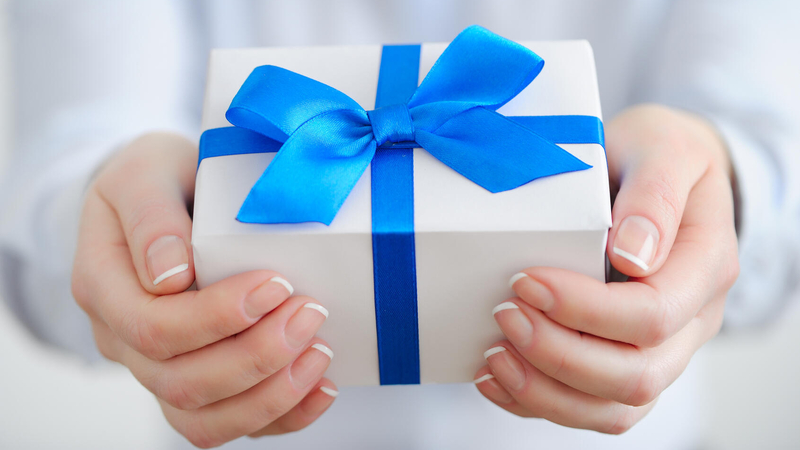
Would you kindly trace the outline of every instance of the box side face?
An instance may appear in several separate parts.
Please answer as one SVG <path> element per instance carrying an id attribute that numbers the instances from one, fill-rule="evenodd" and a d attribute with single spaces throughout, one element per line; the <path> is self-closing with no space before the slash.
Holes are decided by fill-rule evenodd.
<path id="1" fill-rule="evenodd" d="M 317 334 L 328 343 L 336 355 L 325 374 L 340 386 L 353 385 L 379 385 L 379 372 L 372 271 L 371 236 L 366 234 L 320 235 L 266 235 L 207 236 L 193 239 L 194 261 L 199 289 L 230 276 L 252 270 L 263 269 L 274 270 L 287 278 L 295 289 L 294 296 L 306 295 L 315 299 L 329 310 L 329 318 Z"/>
<path id="2" fill-rule="evenodd" d="M 491 314 L 492 307 L 516 295 L 508 286 L 509 277 L 523 269 L 535 266 L 546 266 L 566 269 L 585 274 L 601 282 L 605 281 L 605 243 L 607 230 L 594 231 L 466 233 L 423 233 L 416 236 L 417 279 L 420 343 L 421 379 L 422 383 L 472 382 L 474 373 L 486 363 L 481 353 L 504 338 Z"/>

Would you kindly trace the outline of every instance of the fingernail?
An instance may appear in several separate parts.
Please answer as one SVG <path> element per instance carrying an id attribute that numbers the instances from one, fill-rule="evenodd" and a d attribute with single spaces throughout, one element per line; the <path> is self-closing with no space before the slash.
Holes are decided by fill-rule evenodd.
<path id="1" fill-rule="evenodd" d="M 305 389 L 312 383 L 314 383 L 322 376 L 329 365 L 333 356 L 333 352 L 326 346 L 322 344 L 316 343 L 304 352 L 292 365 L 290 369 L 290 377 L 294 386 L 299 389 Z"/>
<path id="2" fill-rule="evenodd" d="M 496 306 L 492 312 L 495 319 L 506 337 L 515 345 L 519 348 L 526 348 L 531 344 L 533 336 L 533 326 L 527 315 L 513 302 L 505 302 Z"/>
<path id="3" fill-rule="evenodd" d="M 300 307 L 289 320 L 285 328 L 285 338 L 288 344 L 293 348 L 299 348 L 306 344 L 315 334 L 324 322 L 328 316 L 328 311 L 320 305 L 315 303 L 307 303 Z"/>
<path id="4" fill-rule="evenodd" d="M 543 311 L 550 311 L 553 307 L 555 303 L 555 298 L 550 290 L 543 284 L 524 273 L 518 273 L 511 277 L 509 284 L 519 296 L 523 298 L 527 303 L 536 308 Z"/>
<path id="5" fill-rule="evenodd" d="M 513 397 L 499 384 L 493 375 L 490 373 L 472 381 L 477 385 L 483 383 L 481 386 L 481 391 L 491 399 L 499 403 L 505 404 L 513 402 Z"/>
<path id="6" fill-rule="evenodd" d="M 525 370 L 522 364 L 515 358 L 513 354 L 503 347 L 495 347 L 486 351 L 484 355 L 490 366 L 495 377 L 505 386 L 514 391 L 518 391 L 524 387 L 526 377 Z"/>
<path id="7" fill-rule="evenodd" d="M 339 395 L 339 391 L 323 386 L 320 386 L 320 391 L 334 398 L 335 398 Z"/>
<path id="8" fill-rule="evenodd" d="M 272 278 L 268 281 L 271 282 L 276 283 L 282 285 L 288 292 L 290 297 L 293 294 L 294 290 L 293 286 L 285 279 L 281 277 L 276 276 Z"/>
<path id="9" fill-rule="evenodd" d="M 169 235 L 160 237 L 151 243 L 146 253 L 146 262 L 149 274 L 154 286 L 160 283 L 170 277 L 185 271 L 188 269 L 188 255 L 185 242 L 182 238 L 174 235 Z"/>
<path id="10" fill-rule="evenodd" d="M 520 279 L 530 277 L 525 273 L 520 272 L 512 276 L 509 281 L 509 287 L 513 289 L 515 283 Z"/>
<path id="11" fill-rule="evenodd" d="M 244 302 L 245 313 L 252 318 L 259 318 L 273 309 L 289 297 L 293 293 L 293 289 L 290 283 L 281 277 L 274 277 L 260 285 L 248 294 Z"/>
<path id="12" fill-rule="evenodd" d="M 647 271 L 654 260 L 660 236 L 657 228 L 649 219 L 639 216 L 628 216 L 622 222 L 616 234 L 614 242 L 613 252 L 618 255 L 626 259 L 639 267 L 643 270 Z"/>

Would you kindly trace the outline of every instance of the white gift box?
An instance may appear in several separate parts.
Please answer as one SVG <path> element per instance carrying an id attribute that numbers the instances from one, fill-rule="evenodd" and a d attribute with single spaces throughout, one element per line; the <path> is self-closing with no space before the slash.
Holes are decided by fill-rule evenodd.
<path id="1" fill-rule="evenodd" d="M 512 190 L 494 194 L 471 182 L 421 149 L 414 149 L 414 218 L 421 383 L 467 382 L 484 363 L 483 351 L 503 337 L 491 314 L 492 307 L 515 295 L 508 285 L 510 276 L 529 266 L 549 266 L 573 270 L 600 280 L 605 280 L 605 247 L 611 220 L 606 154 L 598 144 L 571 144 L 560 146 L 589 165 L 591 169 L 542 178 Z M 249 191 L 273 158 L 274 152 L 205 158 L 197 171 L 192 242 L 198 289 L 235 274 L 258 269 L 272 269 L 284 275 L 295 288 L 295 295 L 308 295 L 320 301 L 331 313 L 318 335 L 329 343 L 336 355 L 326 375 L 340 386 L 380 384 L 374 301 L 370 169 L 366 171 L 329 227 L 318 223 L 268 225 L 239 223 L 235 217 Z M 367 110 L 374 108 L 382 46 L 358 46 L 216 50 L 211 53 L 202 124 L 203 130 L 229 126 L 224 115 L 238 89 L 255 67 L 270 64 L 291 70 L 341 90 Z M 592 50 L 586 41 L 521 42 L 545 60 L 544 69 L 528 87 L 497 112 L 508 116 L 579 115 L 602 117 Z M 435 43 L 421 46 L 420 82 L 447 44 Z"/>

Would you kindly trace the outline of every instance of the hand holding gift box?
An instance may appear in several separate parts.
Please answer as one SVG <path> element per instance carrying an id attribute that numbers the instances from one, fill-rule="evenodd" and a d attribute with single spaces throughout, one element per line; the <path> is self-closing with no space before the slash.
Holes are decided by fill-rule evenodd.
<path id="1" fill-rule="evenodd" d="M 323 300 L 332 317 L 319 334 L 338 350 L 328 375 L 339 384 L 398 384 L 468 381 L 482 362 L 478 350 L 502 337 L 489 313 L 498 300 L 509 296 L 503 281 L 520 268 L 535 265 L 561 267 L 603 279 L 605 242 L 610 222 L 610 203 L 598 97 L 591 51 L 585 42 L 530 43 L 532 51 L 473 26 L 461 34 L 443 53 L 443 45 L 244 50 L 217 51 L 212 55 L 197 180 L 193 236 L 196 277 L 200 288 L 239 272 L 266 268 L 277 270 L 293 280 L 298 292 Z M 227 116 L 236 127 L 225 126 L 224 117 L 229 104 Z"/>

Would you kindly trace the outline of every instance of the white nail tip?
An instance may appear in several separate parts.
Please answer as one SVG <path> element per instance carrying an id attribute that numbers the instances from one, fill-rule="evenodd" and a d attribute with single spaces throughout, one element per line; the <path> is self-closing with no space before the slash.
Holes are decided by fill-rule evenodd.
<path id="1" fill-rule="evenodd" d="M 334 398 L 336 398 L 339 394 L 339 392 L 330 388 L 321 385 L 320 389 L 322 392 Z"/>
<path id="2" fill-rule="evenodd" d="M 312 344 L 312 348 L 314 348 L 320 351 L 326 355 L 331 359 L 332 359 L 334 355 L 331 349 L 328 347 L 324 345 L 319 343 Z"/>
<path id="3" fill-rule="evenodd" d="M 166 279 L 172 276 L 183 272 L 187 270 L 189 266 L 187 262 L 183 264 L 179 265 L 168 270 L 163 273 L 156 278 L 153 282 L 154 286 L 157 285 Z"/>
<path id="4" fill-rule="evenodd" d="M 504 302 L 494 307 L 492 311 L 492 315 L 494 315 L 501 311 L 505 310 L 514 309 L 519 309 L 518 305 L 512 302 Z"/>
<path id="5" fill-rule="evenodd" d="M 613 252 L 618 255 L 628 260 L 639 267 L 645 271 L 649 270 L 649 267 L 644 261 L 630 253 L 616 247 L 613 247 Z"/>
<path id="6" fill-rule="evenodd" d="M 329 313 L 327 309 L 320 305 L 315 303 L 307 303 L 303 305 L 303 308 L 307 308 L 315 310 L 319 312 L 324 315 L 326 319 L 329 317 Z"/>
<path id="7" fill-rule="evenodd" d="M 524 273 L 517 273 L 510 278 L 509 283 L 509 287 L 512 288 L 515 283 L 519 280 L 523 278 L 528 277 L 528 275 Z"/>
<path id="8" fill-rule="evenodd" d="M 288 281 L 281 277 L 273 277 L 268 281 L 273 282 L 280 284 L 285 287 L 287 291 L 288 291 L 290 296 L 294 293 L 294 289 L 292 286 Z"/>
<path id="9" fill-rule="evenodd" d="M 487 359 L 491 356 L 493 355 L 507 350 L 506 348 L 502 346 L 497 346 L 499 347 L 494 347 L 484 352 L 484 358 Z"/>
<path id="10" fill-rule="evenodd" d="M 474 384 L 478 384 L 485 381 L 490 379 L 495 378 L 493 374 L 486 374 L 474 380 L 473 381 Z"/>

